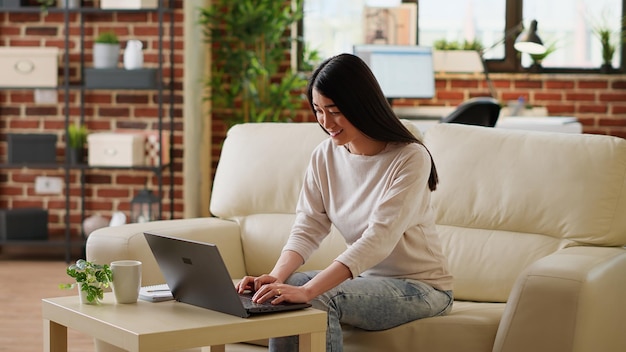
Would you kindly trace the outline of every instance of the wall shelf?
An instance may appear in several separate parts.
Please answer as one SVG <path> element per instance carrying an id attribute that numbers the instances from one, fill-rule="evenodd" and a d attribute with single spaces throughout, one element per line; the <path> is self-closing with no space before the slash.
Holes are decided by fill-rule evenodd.
<path id="1" fill-rule="evenodd" d="M 161 138 L 169 138 L 168 143 L 161 142 L 161 146 L 169 145 L 169 156 L 173 156 L 174 96 L 174 1 L 159 0 L 159 8 L 133 9 L 103 9 L 92 7 L 66 8 L 51 7 L 46 11 L 50 14 L 62 14 L 64 46 L 59 70 L 63 83 L 55 87 L 0 87 L 0 90 L 52 89 L 64 93 L 64 100 L 59 101 L 64 115 L 64 136 L 74 115 L 70 116 L 72 109 L 79 109 L 81 123 L 89 122 L 91 117 L 85 108 L 85 92 L 97 90 L 130 90 L 153 91 L 156 97 L 158 116 L 155 125 Z M 117 13 L 141 13 L 156 14 L 155 18 L 158 23 L 158 37 L 154 41 L 158 51 L 157 67 L 147 69 L 156 75 L 156 79 L 151 85 L 115 84 L 100 84 L 88 86 L 85 81 L 87 66 L 84 52 L 86 31 L 85 27 L 92 23 L 97 23 L 98 16 L 90 16 L 96 14 L 114 14 Z M 163 155 L 159 154 L 158 166 L 109 167 L 91 166 L 87 164 L 47 163 L 0 164 L 0 169 L 48 169 L 64 171 L 65 192 L 65 234 L 62 240 L 42 240 L 32 241 L 0 240 L 0 246 L 9 245 L 65 247 L 65 259 L 69 263 L 73 248 L 85 245 L 86 237 L 81 228 L 80 239 L 72 236 L 70 214 L 81 213 L 81 219 L 85 219 L 85 186 L 86 172 L 92 170 L 133 170 L 149 172 L 155 175 L 156 180 L 155 191 L 160 197 L 159 210 L 159 218 L 164 218 L 162 203 L 169 199 L 170 209 L 170 218 L 174 218 L 174 172 L 172 163 L 163 159 Z M 42 13 L 41 7 L 0 7 L 0 13 Z M 80 209 L 72 208 L 70 197 L 75 195 L 70 189 L 80 187 Z M 79 82 L 70 82 L 70 73 L 77 63 L 79 68 Z M 69 50 L 77 50 L 72 46 L 78 37 L 81 55 L 71 55 Z M 169 196 L 164 194 L 164 175 L 169 173 Z M 77 95 L 77 101 L 69 101 L 70 93 Z M 79 179 L 80 186 L 73 185 L 71 179 Z M 69 155 L 69 146 L 65 145 L 64 155 Z M 169 55 L 164 55 L 164 46 L 170 50 Z M 170 77 L 164 77 L 167 68 Z M 168 85 L 163 81 L 169 78 Z"/>

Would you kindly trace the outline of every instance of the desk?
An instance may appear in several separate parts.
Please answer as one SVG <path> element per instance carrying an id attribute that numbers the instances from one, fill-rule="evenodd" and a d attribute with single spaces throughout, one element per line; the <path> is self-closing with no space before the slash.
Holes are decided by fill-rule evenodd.
<path id="1" fill-rule="evenodd" d="M 497 122 L 495 128 L 527 130 L 568 133 L 582 133 L 582 124 L 574 117 L 559 117 L 555 116 L 549 117 L 524 117 L 500 117 Z M 439 124 L 439 120 L 431 119 L 412 119 L 404 118 L 410 121 L 420 129 L 422 133 L 426 133 L 427 130 L 434 125 Z"/>
<path id="2" fill-rule="evenodd" d="M 168 351 L 207 346 L 212 346 L 211 351 L 224 351 L 225 344 L 283 336 L 300 335 L 300 352 L 325 352 L 326 312 L 310 308 L 298 311 L 268 314 L 245 319 L 174 301 L 154 303 L 139 300 L 136 304 L 116 304 L 113 294 L 108 292 L 100 305 L 92 305 L 80 304 L 77 296 L 42 299 L 42 312 L 44 331 L 44 352 L 67 352 L 67 328 L 83 332 L 95 338 L 132 352 L 149 351 L 153 352 Z"/>

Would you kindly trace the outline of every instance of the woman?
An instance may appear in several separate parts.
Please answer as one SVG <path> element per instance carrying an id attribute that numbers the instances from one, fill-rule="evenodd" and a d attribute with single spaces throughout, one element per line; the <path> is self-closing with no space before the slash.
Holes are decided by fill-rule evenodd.
<path id="1" fill-rule="evenodd" d="M 453 302 L 452 281 L 435 227 L 435 215 L 430 203 L 430 193 L 435 190 L 438 181 L 434 162 L 426 147 L 409 132 L 394 114 L 371 70 L 360 58 L 349 54 L 342 54 L 326 60 L 314 71 L 308 86 L 308 99 L 319 124 L 331 136 L 314 150 L 304 181 L 296 211 L 296 219 L 289 238 L 272 272 L 258 277 L 245 276 L 237 286 L 237 291 L 253 290 L 255 302 L 311 302 L 315 308 L 328 311 L 327 351 L 342 351 L 341 323 L 367 330 L 388 329 L 417 319 L 445 314 L 450 311 Z M 329 233 L 333 224 L 345 238 L 348 248 L 322 271 L 300 273 L 296 272 Z M 270 340 L 270 351 L 297 351 L 297 337 L 288 337 Z"/>

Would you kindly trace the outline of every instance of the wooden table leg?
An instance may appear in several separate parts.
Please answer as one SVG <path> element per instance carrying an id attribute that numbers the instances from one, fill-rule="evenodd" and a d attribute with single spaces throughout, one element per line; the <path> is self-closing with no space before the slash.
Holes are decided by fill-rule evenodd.
<path id="1" fill-rule="evenodd" d="M 213 346 L 208 347 L 208 351 L 206 347 L 204 347 L 202 348 L 202 352 L 225 352 L 225 345 L 215 345 Z"/>
<path id="2" fill-rule="evenodd" d="M 43 322 L 43 333 L 44 331 L 43 342 L 44 346 L 43 351 L 46 352 L 67 352 L 67 327 L 64 326 L 52 321 L 44 319 Z"/>
<path id="3" fill-rule="evenodd" d="M 314 332 L 316 333 L 304 334 L 299 335 L 299 352 L 322 352 L 326 351 L 326 336 L 325 332 Z"/>

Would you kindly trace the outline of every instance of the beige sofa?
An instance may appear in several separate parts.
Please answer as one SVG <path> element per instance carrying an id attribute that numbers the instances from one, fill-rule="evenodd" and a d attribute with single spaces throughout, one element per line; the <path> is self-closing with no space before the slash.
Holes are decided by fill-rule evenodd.
<path id="1" fill-rule="evenodd" d="M 548 352 L 571 351 L 626 351 L 626 251 L 623 247 L 626 243 L 626 140 L 607 136 L 563 134 L 495 129 L 462 125 L 444 124 L 429 128 L 424 140 L 431 151 L 440 174 L 440 186 L 433 196 L 441 239 L 455 280 L 455 304 L 449 316 L 424 319 L 384 331 L 370 332 L 346 326 L 344 330 L 345 350 L 349 352 L 380 351 L 501 351 Z M 262 123 L 238 125 L 231 129 L 224 144 L 213 188 L 211 211 L 216 217 L 162 221 L 100 229 L 90 235 L 87 244 L 87 259 L 102 263 L 120 259 L 142 260 L 144 285 L 160 283 L 163 279 L 142 235 L 147 230 L 217 244 L 233 278 L 266 273 L 271 269 L 289 233 L 298 194 L 311 150 L 326 136 L 315 123 Z M 323 268 L 346 246 L 335 231 L 303 269 Z"/>

